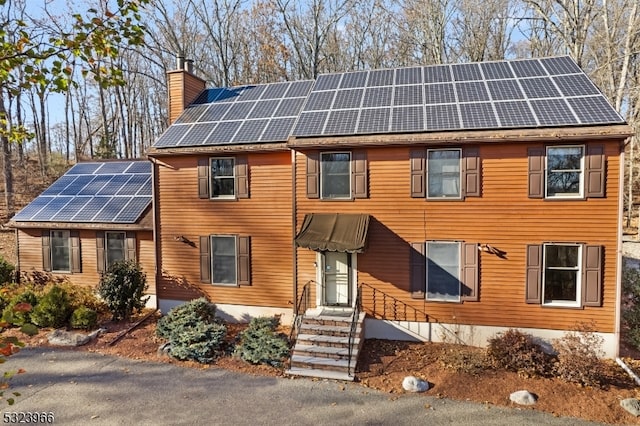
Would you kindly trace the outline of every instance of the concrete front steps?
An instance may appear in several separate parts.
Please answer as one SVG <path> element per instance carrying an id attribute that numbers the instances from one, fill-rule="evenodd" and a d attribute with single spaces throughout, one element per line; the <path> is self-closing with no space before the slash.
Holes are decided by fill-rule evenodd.
<path id="1" fill-rule="evenodd" d="M 364 331 L 363 326 L 365 314 L 360 312 L 352 345 L 352 361 L 349 369 L 349 334 L 353 316 L 352 312 L 322 310 L 318 313 L 308 313 L 303 316 L 291 358 L 290 368 L 285 373 L 294 375 L 353 381 L 358 357 L 364 341 Z"/>

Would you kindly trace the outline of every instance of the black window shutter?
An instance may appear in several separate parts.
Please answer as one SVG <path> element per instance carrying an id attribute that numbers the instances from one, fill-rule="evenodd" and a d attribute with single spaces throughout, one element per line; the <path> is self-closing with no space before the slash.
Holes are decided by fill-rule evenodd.
<path id="1" fill-rule="evenodd" d="M 462 248 L 461 276 L 462 278 L 462 295 L 461 299 L 464 301 L 479 301 L 479 264 L 478 247 L 476 243 L 463 243 Z"/>
<path id="2" fill-rule="evenodd" d="M 410 150 L 411 194 L 411 198 L 425 198 L 426 194 L 426 153 L 425 149 Z"/>
<path id="3" fill-rule="evenodd" d="M 250 263 L 250 237 L 246 236 L 239 236 L 238 239 L 237 253 L 238 263 L 238 285 L 251 285 Z"/>
<path id="4" fill-rule="evenodd" d="M 544 198 L 544 165 L 545 159 L 543 147 L 532 147 L 528 149 L 528 198 Z"/>
<path id="5" fill-rule="evenodd" d="M 601 198 L 605 197 L 605 163 L 604 147 L 601 145 L 587 145 L 587 156 L 585 160 L 586 166 L 586 177 L 585 181 L 586 187 L 586 196 L 592 198 Z"/>
<path id="6" fill-rule="evenodd" d="M 106 267 L 105 244 L 105 231 L 96 231 L 96 254 L 97 270 L 99 273 L 103 273 Z"/>
<path id="7" fill-rule="evenodd" d="M 136 233 L 132 231 L 128 231 L 130 232 L 126 232 L 125 251 L 125 260 L 132 261 L 136 262 L 137 260 L 136 251 L 137 253 L 136 246 Z"/>
<path id="8" fill-rule="evenodd" d="M 526 245 L 526 295 L 525 293 L 526 303 L 535 304 L 540 304 L 542 301 L 541 287 L 542 267 L 543 269 L 542 260 L 542 245 Z"/>
<path id="9" fill-rule="evenodd" d="M 51 259 L 50 230 L 43 230 L 41 239 L 42 245 L 43 267 L 43 271 L 49 272 L 52 270 Z"/>
<path id="10" fill-rule="evenodd" d="M 249 197 L 249 178 L 247 158 L 246 156 L 237 156 L 235 159 L 235 173 L 236 197 L 244 199 Z"/>
<path id="11" fill-rule="evenodd" d="M 199 236 L 200 250 L 200 281 L 204 283 L 211 283 L 211 261 L 210 240 L 209 236 Z"/>
<path id="12" fill-rule="evenodd" d="M 602 303 L 602 268 L 603 258 L 602 260 L 603 247 L 598 245 L 587 245 L 583 247 L 583 283 L 582 300 L 583 306 L 592 306 L 599 307 Z"/>
<path id="13" fill-rule="evenodd" d="M 463 159 L 462 166 L 463 164 L 464 194 L 465 197 L 481 197 L 481 173 L 480 166 L 481 162 L 479 154 L 479 149 L 476 147 L 472 147 L 463 149 Z"/>
<path id="14" fill-rule="evenodd" d="M 365 150 L 356 150 L 352 152 L 352 192 L 354 198 L 368 198 L 368 182 L 367 159 L 367 154 Z"/>
<path id="15" fill-rule="evenodd" d="M 81 253 L 80 248 L 80 244 L 79 231 L 75 230 L 70 232 L 70 251 L 71 255 L 70 259 L 71 263 L 71 273 L 81 273 L 82 271 Z"/>
<path id="16" fill-rule="evenodd" d="M 199 158 L 197 167 L 198 179 L 198 194 L 199 198 L 204 199 L 210 198 L 209 191 L 209 158 Z"/>
<path id="17" fill-rule="evenodd" d="M 311 151 L 307 153 L 306 160 L 306 192 L 307 198 L 314 199 L 320 198 L 320 172 L 319 151 Z"/>
<path id="18" fill-rule="evenodd" d="M 419 243 L 411 243 L 410 252 L 410 292 L 412 298 L 421 299 L 425 299 L 426 273 L 425 244 L 423 241 Z"/>

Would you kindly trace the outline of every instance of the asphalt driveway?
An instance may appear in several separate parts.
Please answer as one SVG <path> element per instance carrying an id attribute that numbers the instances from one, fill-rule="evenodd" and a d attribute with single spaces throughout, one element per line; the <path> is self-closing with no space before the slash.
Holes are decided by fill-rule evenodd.
<path id="1" fill-rule="evenodd" d="M 73 425 L 175 425 L 179 424 L 200 425 L 432 425 L 581 425 L 597 424 L 570 418 L 560 418 L 528 409 L 504 408 L 449 400 L 414 394 L 392 395 L 370 390 L 356 384 L 322 380 L 255 377 L 212 368 L 199 370 L 160 363 L 144 362 L 86 352 L 60 349 L 34 348 L 23 350 L 0 367 L 0 371 L 25 369 L 26 373 L 14 376 L 10 391 L 21 393 L 13 406 L 2 405 L 3 424 L 7 423 L 4 415 L 13 412 L 53 412 L 56 424 Z"/>

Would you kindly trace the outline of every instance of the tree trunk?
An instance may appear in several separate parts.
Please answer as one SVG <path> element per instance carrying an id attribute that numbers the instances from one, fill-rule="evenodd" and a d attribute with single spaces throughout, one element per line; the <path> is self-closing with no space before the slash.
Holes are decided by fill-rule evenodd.
<path id="1" fill-rule="evenodd" d="M 6 218 L 9 219 L 13 216 L 14 212 L 13 178 L 11 157 L 10 142 L 6 132 L 0 132 L 0 143 L 2 147 L 2 172 L 4 183 L 4 198 L 6 209 Z M 0 89 L 0 117 L 5 117 L 7 115 L 4 102 L 4 92 Z"/>

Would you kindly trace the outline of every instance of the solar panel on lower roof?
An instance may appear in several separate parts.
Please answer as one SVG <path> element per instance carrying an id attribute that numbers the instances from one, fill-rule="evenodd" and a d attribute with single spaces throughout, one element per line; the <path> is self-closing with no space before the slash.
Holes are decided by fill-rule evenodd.
<path id="1" fill-rule="evenodd" d="M 570 57 L 564 56 L 565 57 L 545 58 L 541 58 L 540 61 L 547 70 L 551 75 L 570 74 L 582 73 L 582 71 L 578 65 Z"/>
<path id="2" fill-rule="evenodd" d="M 85 197 L 74 197 L 61 209 L 52 217 L 48 220 L 53 221 L 70 221 L 78 212 L 91 198 Z"/>
<path id="3" fill-rule="evenodd" d="M 602 97 L 582 97 L 580 98 L 571 98 L 567 100 L 582 123 L 587 124 L 618 123 L 623 123 L 624 119 L 612 109 L 606 100 Z"/>
<path id="4" fill-rule="evenodd" d="M 418 105 L 423 104 L 423 85 L 406 85 L 404 86 L 395 86 L 394 88 L 393 101 L 395 106 Z"/>
<path id="5" fill-rule="evenodd" d="M 393 108 L 392 115 L 391 130 L 394 132 L 415 131 L 422 130 L 424 126 L 423 106 L 409 106 L 407 107 L 397 107 Z"/>
<path id="6" fill-rule="evenodd" d="M 210 144 L 221 143 L 226 144 L 231 142 L 235 134 L 239 128 L 243 121 L 222 121 L 224 122 L 219 122 L 215 129 L 210 133 L 208 137 L 204 142 L 206 144 Z"/>
<path id="7" fill-rule="evenodd" d="M 234 143 L 257 141 L 259 140 L 269 120 L 265 119 L 259 119 L 257 120 L 246 120 L 242 123 L 233 140 Z"/>
<path id="8" fill-rule="evenodd" d="M 135 174 L 140 173 L 147 174 L 147 175 L 151 173 L 151 163 L 148 161 L 131 161 L 130 164 L 129 168 L 124 172 L 129 173 L 133 173 Z"/>
<path id="9" fill-rule="evenodd" d="M 343 89 L 354 88 L 361 88 L 365 87 L 367 78 L 369 73 L 366 71 L 362 71 L 358 72 L 351 72 L 344 74 L 339 86 L 339 88 Z"/>
<path id="10" fill-rule="evenodd" d="M 480 64 L 482 70 L 486 80 L 494 80 L 511 79 L 515 77 L 508 62 L 485 62 Z"/>
<path id="11" fill-rule="evenodd" d="M 545 70 L 537 60 L 520 60 L 509 62 L 516 76 L 520 78 L 527 77 L 543 76 L 547 75 Z"/>
<path id="12" fill-rule="evenodd" d="M 148 207 L 151 203 L 151 197 L 135 197 L 125 206 L 114 220 L 114 222 L 119 223 L 131 223 L 136 221 Z"/>
<path id="13" fill-rule="evenodd" d="M 530 101 L 532 108 L 538 119 L 538 122 L 543 126 L 553 126 L 578 124 L 578 120 L 574 115 L 571 110 L 563 99 L 538 99 Z"/>
<path id="14" fill-rule="evenodd" d="M 116 161 L 112 162 L 107 162 L 103 163 L 101 167 L 93 173 L 98 175 L 105 174 L 119 174 L 124 172 L 129 166 L 129 162 L 123 162 Z"/>
<path id="15" fill-rule="evenodd" d="M 68 196 L 59 196 L 55 197 L 35 214 L 31 217 L 31 221 L 48 221 L 64 207 L 74 197 Z"/>
<path id="16" fill-rule="evenodd" d="M 50 202 L 55 198 L 51 196 L 40 195 L 16 214 L 13 218 L 14 221 L 29 221 L 37 213 L 43 208 Z"/>
<path id="17" fill-rule="evenodd" d="M 100 189 L 95 195 L 102 196 L 107 196 L 114 195 L 131 179 L 132 175 L 115 175 L 109 180 L 107 184 Z"/>
<path id="18" fill-rule="evenodd" d="M 314 91 L 331 90 L 339 88 L 340 81 L 342 77 L 342 74 L 324 74 L 317 77 L 315 82 Z"/>
<path id="19" fill-rule="evenodd" d="M 496 111 L 501 127 L 527 127 L 536 126 L 537 122 L 527 102 L 525 101 L 509 101 L 505 102 L 496 102 L 495 105 Z"/>
<path id="20" fill-rule="evenodd" d="M 488 103 L 473 103 L 461 104 L 459 105 L 462 124 L 465 128 L 473 129 L 474 128 L 478 129 L 491 128 L 499 127 L 492 106 L 492 104 L 487 102 Z"/>
<path id="21" fill-rule="evenodd" d="M 440 84 L 431 84 L 425 85 L 425 104 L 443 104 L 454 103 L 456 100 L 454 89 L 454 85 L 450 83 L 444 83 Z"/>
<path id="22" fill-rule="evenodd" d="M 100 210 L 110 199 L 112 197 L 91 197 L 84 206 L 77 214 L 73 216 L 72 220 L 75 222 L 90 222 L 93 218 Z"/>
<path id="23" fill-rule="evenodd" d="M 370 108 L 361 110 L 358 125 L 357 132 L 366 134 L 379 133 L 385 133 L 389 131 L 389 127 L 391 112 L 391 108 Z"/>
<path id="24" fill-rule="evenodd" d="M 426 84 L 433 83 L 444 83 L 452 81 L 452 77 L 450 67 L 446 65 L 439 66 L 428 66 L 423 68 L 424 77 L 424 81 Z"/>
<path id="25" fill-rule="evenodd" d="M 295 117 L 287 117 L 285 118 L 275 118 L 270 120 L 260 139 L 261 142 L 270 142 L 285 141 L 288 137 L 295 123 L 296 119 Z"/>
<path id="26" fill-rule="evenodd" d="M 394 79 L 394 70 L 373 70 L 369 71 L 369 75 L 366 86 L 369 87 L 385 86 L 389 86 L 393 85 Z"/>
<path id="27" fill-rule="evenodd" d="M 333 109 L 344 109 L 359 108 L 361 104 L 364 91 L 363 89 L 346 89 L 344 90 L 338 90 L 333 104 Z"/>
<path id="28" fill-rule="evenodd" d="M 410 68 L 400 68 L 396 69 L 395 78 L 395 85 L 406 85 L 423 84 L 422 67 L 412 67 Z"/>
<path id="29" fill-rule="evenodd" d="M 537 78 L 523 79 L 520 81 L 523 89 L 527 97 L 531 99 L 542 98 L 559 97 L 560 95 L 553 82 L 550 78 L 543 77 Z"/>
<path id="30" fill-rule="evenodd" d="M 302 112 L 295 127 L 294 135 L 302 136 L 321 135 L 324 123 L 328 115 L 328 111 L 316 111 L 303 113 Z"/>
<path id="31" fill-rule="evenodd" d="M 598 89 L 593 84 L 585 75 L 579 74 L 580 75 L 557 76 L 552 78 L 557 85 L 564 96 L 578 96 L 599 95 L 600 93 Z"/>
<path id="32" fill-rule="evenodd" d="M 460 123 L 458 110 L 456 104 L 448 104 L 446 105 L 427 105 L 425 113 L 425 128 L 432 131 L 445 130 L 451 130 L 460 128 Z"/>
<path id="33" fill-rule="evenodd" d="M 131 197 L 114 197 L 109 200 L 92 220 L 92 222 L 96 222 L 111 221 L 115 218 L 122 212 L 124 207 L 134 198 Z"/>
<path id="34" fill-rule="evenodd" d="M 505 100 L 511 100 L 524 99 L 525 97 L 516 79 L 508 79 L 506 80 L 492 80 L 487 82 L 487 84 L 491 97 L 494 101 Z"/>
<path id="35" fill-rule="evenodd" d="M 367 88 L 364 94 L 363 99 L 362 107 L 383 107 L 392 105 L 393 91 L 393 87 L 388 86 L 384 87 L 371 87 Z"/>
<path id="36" fill-rule="evenodd" d="M 42 193 L 42 195 L 55 195 L 59 194 L 70 184 L 75 181 L 76 177 L 77 176 L 63 175 Z"/>
<path id="37" fill-rule="evenodd" d="M 457 94 L 457 98 L 459 102 L 485 102 L 489 100 L 489 96 L 486 89 L 484 82 L 477 82 L 457 82 L 454 86 Z"/>
<path id="38" fill-rule="evenodd" d="M 326 135 L 332 135 L 353 134 L 355 131 L 359 110 L 355 109 L 349 110 L 334 110 L 329 113 L 323 133 Z"/>
<path id="39" fill-rule="evenodd" d="M 101 163 L 78 163 L 71 168 L 65 175 L 87 174 L 91 174 L 101 166 Z"/>
<path id="40" fill-rule="evenodd" d="M 144 182 L 139 190 L 135 195 L 138 196 L 143 196 L 152 195 L 151 176 L 148 176 L 145 182 Z"/>
<path id="41" fill-rule="evenodd" d="M 81 191 L 86 185 L 92 181 L 93 177 L 92 175 L 78 175 L 75 180 L 62 190 L 59 194 L 62 195 L 75 195 Z"/>
<path id="42" fill-rule="evenodd" d="M 468 64 L 457 64 L 451 65 L 453 76 L 455 81 L 470 81 L 483 80 L 483 78 L 478 63 L 470 63 Z"/>
<path id="43" fill-rule="evenodd" d="M 149 182 L 150 177 L 148 175 L 144 175 L 135 175 L 131 176 L 129 180 L 124 184 L 121 187 L 116 193 L 116 195 L 136 195 L 142 188 L 145 184 Z M 150 183 L 148 186 L 150 187 Z"/>
<path id="44" fill-rule="evenodd" d="M 78 195 L 94 195 L 98 193 L 109 181 L 113 177 L 110 175 L 95 175 L 91 182 L 84 186 L 82 190 L 78 192 Z"/>

